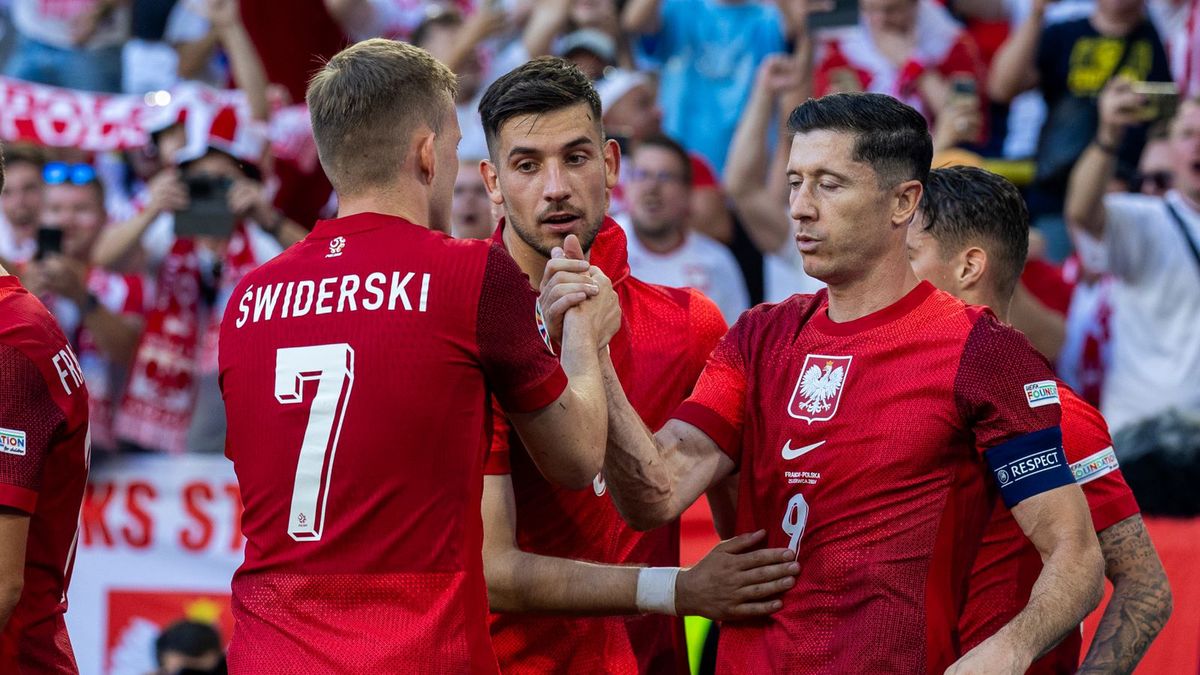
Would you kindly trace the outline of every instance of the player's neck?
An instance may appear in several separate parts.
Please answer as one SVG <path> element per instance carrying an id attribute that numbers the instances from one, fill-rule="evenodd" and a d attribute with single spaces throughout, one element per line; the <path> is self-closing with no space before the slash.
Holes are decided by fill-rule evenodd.
<path id="1" fill-rule="evenodd" d="M 983 291 L 965 291 L 958 296 L 965 304 L 987 307 L 1002 321 L 1006 323 L 1010 321 L 1010 311 L 1013 299 L 1002 299 L 999 294 Z"/>
<path id="2" fill-rule="evenodd" d="M 881 260 L 865 275 L 857 279 L 844 283 L 828 284 L 829 304 L 828 317 L 836 323 L 844 323 L 858 319 L 890 306 L 908 294 L 919 282 L 906 257 L 893 260 Z"/>
<path id="3" fill-rule="evenodd" d="M 343 218 L 363 213 L 375 213 L 402 218 L 416 225 L 429 228 L 430 211 L 428 203 L 423 199 L 415 200 L 405 194 L 412 194 L 416 191 L 398 190 L 363 193 L 359 195 L 343 197 L 339 194 L 338 217 Z"/>
<path id="4" fill-rule="evenodd" d="M 0 277 L 5 276 L 9 276 L 10 274 L 1 264 L 0 266 Z"/>

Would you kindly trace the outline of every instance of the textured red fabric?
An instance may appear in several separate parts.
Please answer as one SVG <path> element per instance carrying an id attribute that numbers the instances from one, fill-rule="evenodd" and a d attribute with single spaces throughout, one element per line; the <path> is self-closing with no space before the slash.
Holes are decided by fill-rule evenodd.
<path id="1" fill-rule="evenodd" d="M 404 671 L 485 672 L 497 670 L 486 628 L 487 601 L 482 569 L 482 464 L 490 435 L 488 401 L 493 390 L 519 410 L 535 410 L 555 400 L 565 388 L 566 376 L 536 331 L 534 293 L 514 262 L 488 242 L 458 241 L 398 219 L 375 213 L 319 222 L 308 238 L 245 277 L 233 295 L 221 329 L 220 374 L 228 417 L 227 454 L 234 462 L 245 507 L 246 560 L 233 579 L 235 631 L 229 659 L 241 672 L 396 672 Z M 326 424 L 315 437 L 314 486 L 307 501 L 313 511 L 291 507 L 307 426 L 321 418 Z M 305 355 L 294 370 L 279 367 L 291 354 Z M 318 376 L 333 373 L 321 397 Z M 297 388 L 295 372 L 310 380 Z M 319 523 L 319 539 L 309 530 Z"/>
<path id="2" fill-rule="evenodd" d="M 726 329 L 718 307 L 695 291 L 651 285 L 630 276 L 626 255 L 626 239 L 620 227 L 610 220 L 601 230 L 591 249 L 590 260 L 612 279 L 622 310 L 622 327 L 610 343 L 610 353 L 623 388 L 644 422 L 654 430 L 662 426 L 675 406 L 689 394 L 709 352 Z M 511 473 L 516 504 L 517 543 L 522 550 L 537 554 L 615 564 L 679 566 L 679 530 L 676 522 L 646 533 L 631 529 L 619 515 L 599 475 L 591 488 L 572 492 L 546 482 L 516 436 L 502 433 L 499 445 L 494 445 L 487 467 L 487 474 Z M 536 616 L 528 614 L 492 614 L 491 627 L 493 644 L 504 673 L 588 672 L 627 673 L 686 672 L 686 656 L 681 623 L 677 618 L 658 615 L 584 618 Z M 503 418 L 497 416 L 497 429 L 508 430 Z"/>
<path id="3" fill-rule="evenodd" d="M 708 434 L 738 463 L 740 474 L 737 532 L 767 529 L 767 546 L 796 546 L 801 571 L 780 612 L 768 618 L 723 626 L 717 668 L 724 672 L 941 672 L 957 658 L 957 621 L 970 564 L 997 493 L 981 455 L 996 444 L 1060 424 L 1058 405 L 1029 408 L 1023 384 L 1053 378 L 1048 367 L 1026 340 L 991 316 L 923 283 L 893 305 L 855 321 L 834 324 L 827 316 L 826 291 L 752 309 L 741 317 L 714 352 L 691 397 L 675 414 Z M 824 391 L 806 372 L 826 373 Z M 799 528 L 802 505 L 807 505 L 807 524 Z"/>
<path id="4" fill-rule="evenodd" d="M 0 427 L 9 439 L 24 433 L 25 446 L 9 445 L 0 454 L 0 504 L 30 513 L 22 597 L 0 636 L 0 673 L 71 673 L 78 672 L 63 618 L 73 558 L 73 544 L 88 471 L 88 398 L 77 360 L 61 330 L 45 307 L 21 287 L 14 276 L 0 277 Z"/>
<path id="5" fill-rule="evenodd" d="M 997 503 L 972 571 L 967 603 L 960 620 L 963 651 L 969 650 L 997 631 L 1025 607 L 1042 565 L 1041 558 L 1001 501 Z M 1060 382 L 1058 386 L 1062 402 L 1062 428 L 1067 459 L 1073 464 L 1113 447 L 1105 421 L 1098 411 Z M 1120 472 L 1116 470 L 1080 484 L 1091 510 L 1094 527 L 1098 533 L 1139 512 L 1138 505 Z M 1028 672 L 1042 674 L 1075 672 L 1079 664 L 1082 634 L 1074 630 L 1052 651 L 1034 663 Z"/>

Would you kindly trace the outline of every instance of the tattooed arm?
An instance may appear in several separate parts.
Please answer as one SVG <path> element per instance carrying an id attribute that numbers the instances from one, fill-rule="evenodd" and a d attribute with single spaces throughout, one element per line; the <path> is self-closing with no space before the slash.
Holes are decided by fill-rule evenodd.
<path id="1" fill-rule="evenodd" d="M 1140 515 L 1134 515 L 1102 531 L 1099 535 L 1100 546 L 1105 559 L 1106 575 L 1113 583 L 1114 589 L 1084 663 L 1080 666 L 1079 673 L 1131 673 L 1169 617 L 1172 610 L 1172 596 L 1166 576 Z"/>

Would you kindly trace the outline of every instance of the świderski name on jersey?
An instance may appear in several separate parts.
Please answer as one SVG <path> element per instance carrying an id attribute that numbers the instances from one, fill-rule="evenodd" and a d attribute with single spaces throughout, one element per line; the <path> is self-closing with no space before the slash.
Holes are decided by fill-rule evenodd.
<path id="1" fill-rule="evenodd" d="M 248 323 L 302 317 L 310 314 L 317 315 L 361 311 L 396 310 L 398 306 L 405 311 L 426 312 L 431 278 L 430 273 L 421 273 L 392 271 L 390 275 L 380 272 L 371 273 L 364 278 L 357 274 L 323 278 L 319 281 L 307 280 L 248 287 L 239 300 L 236 327 L 240 328 Z"/>

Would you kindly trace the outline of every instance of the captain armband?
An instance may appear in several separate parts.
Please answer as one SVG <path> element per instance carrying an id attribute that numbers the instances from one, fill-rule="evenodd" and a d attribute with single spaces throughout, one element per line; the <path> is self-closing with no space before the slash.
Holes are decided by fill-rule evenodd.
<path id="1" fill-rule="evenodd" d="M 1075 482 L 1071 468 L 1064 454 L 1060 427 L 1056 426 L 1021 436 L 989 449 L 985 453 L 985 457 L 1000 489 L 1005 504 L 1010 508 L 1028 498 Z"/>

